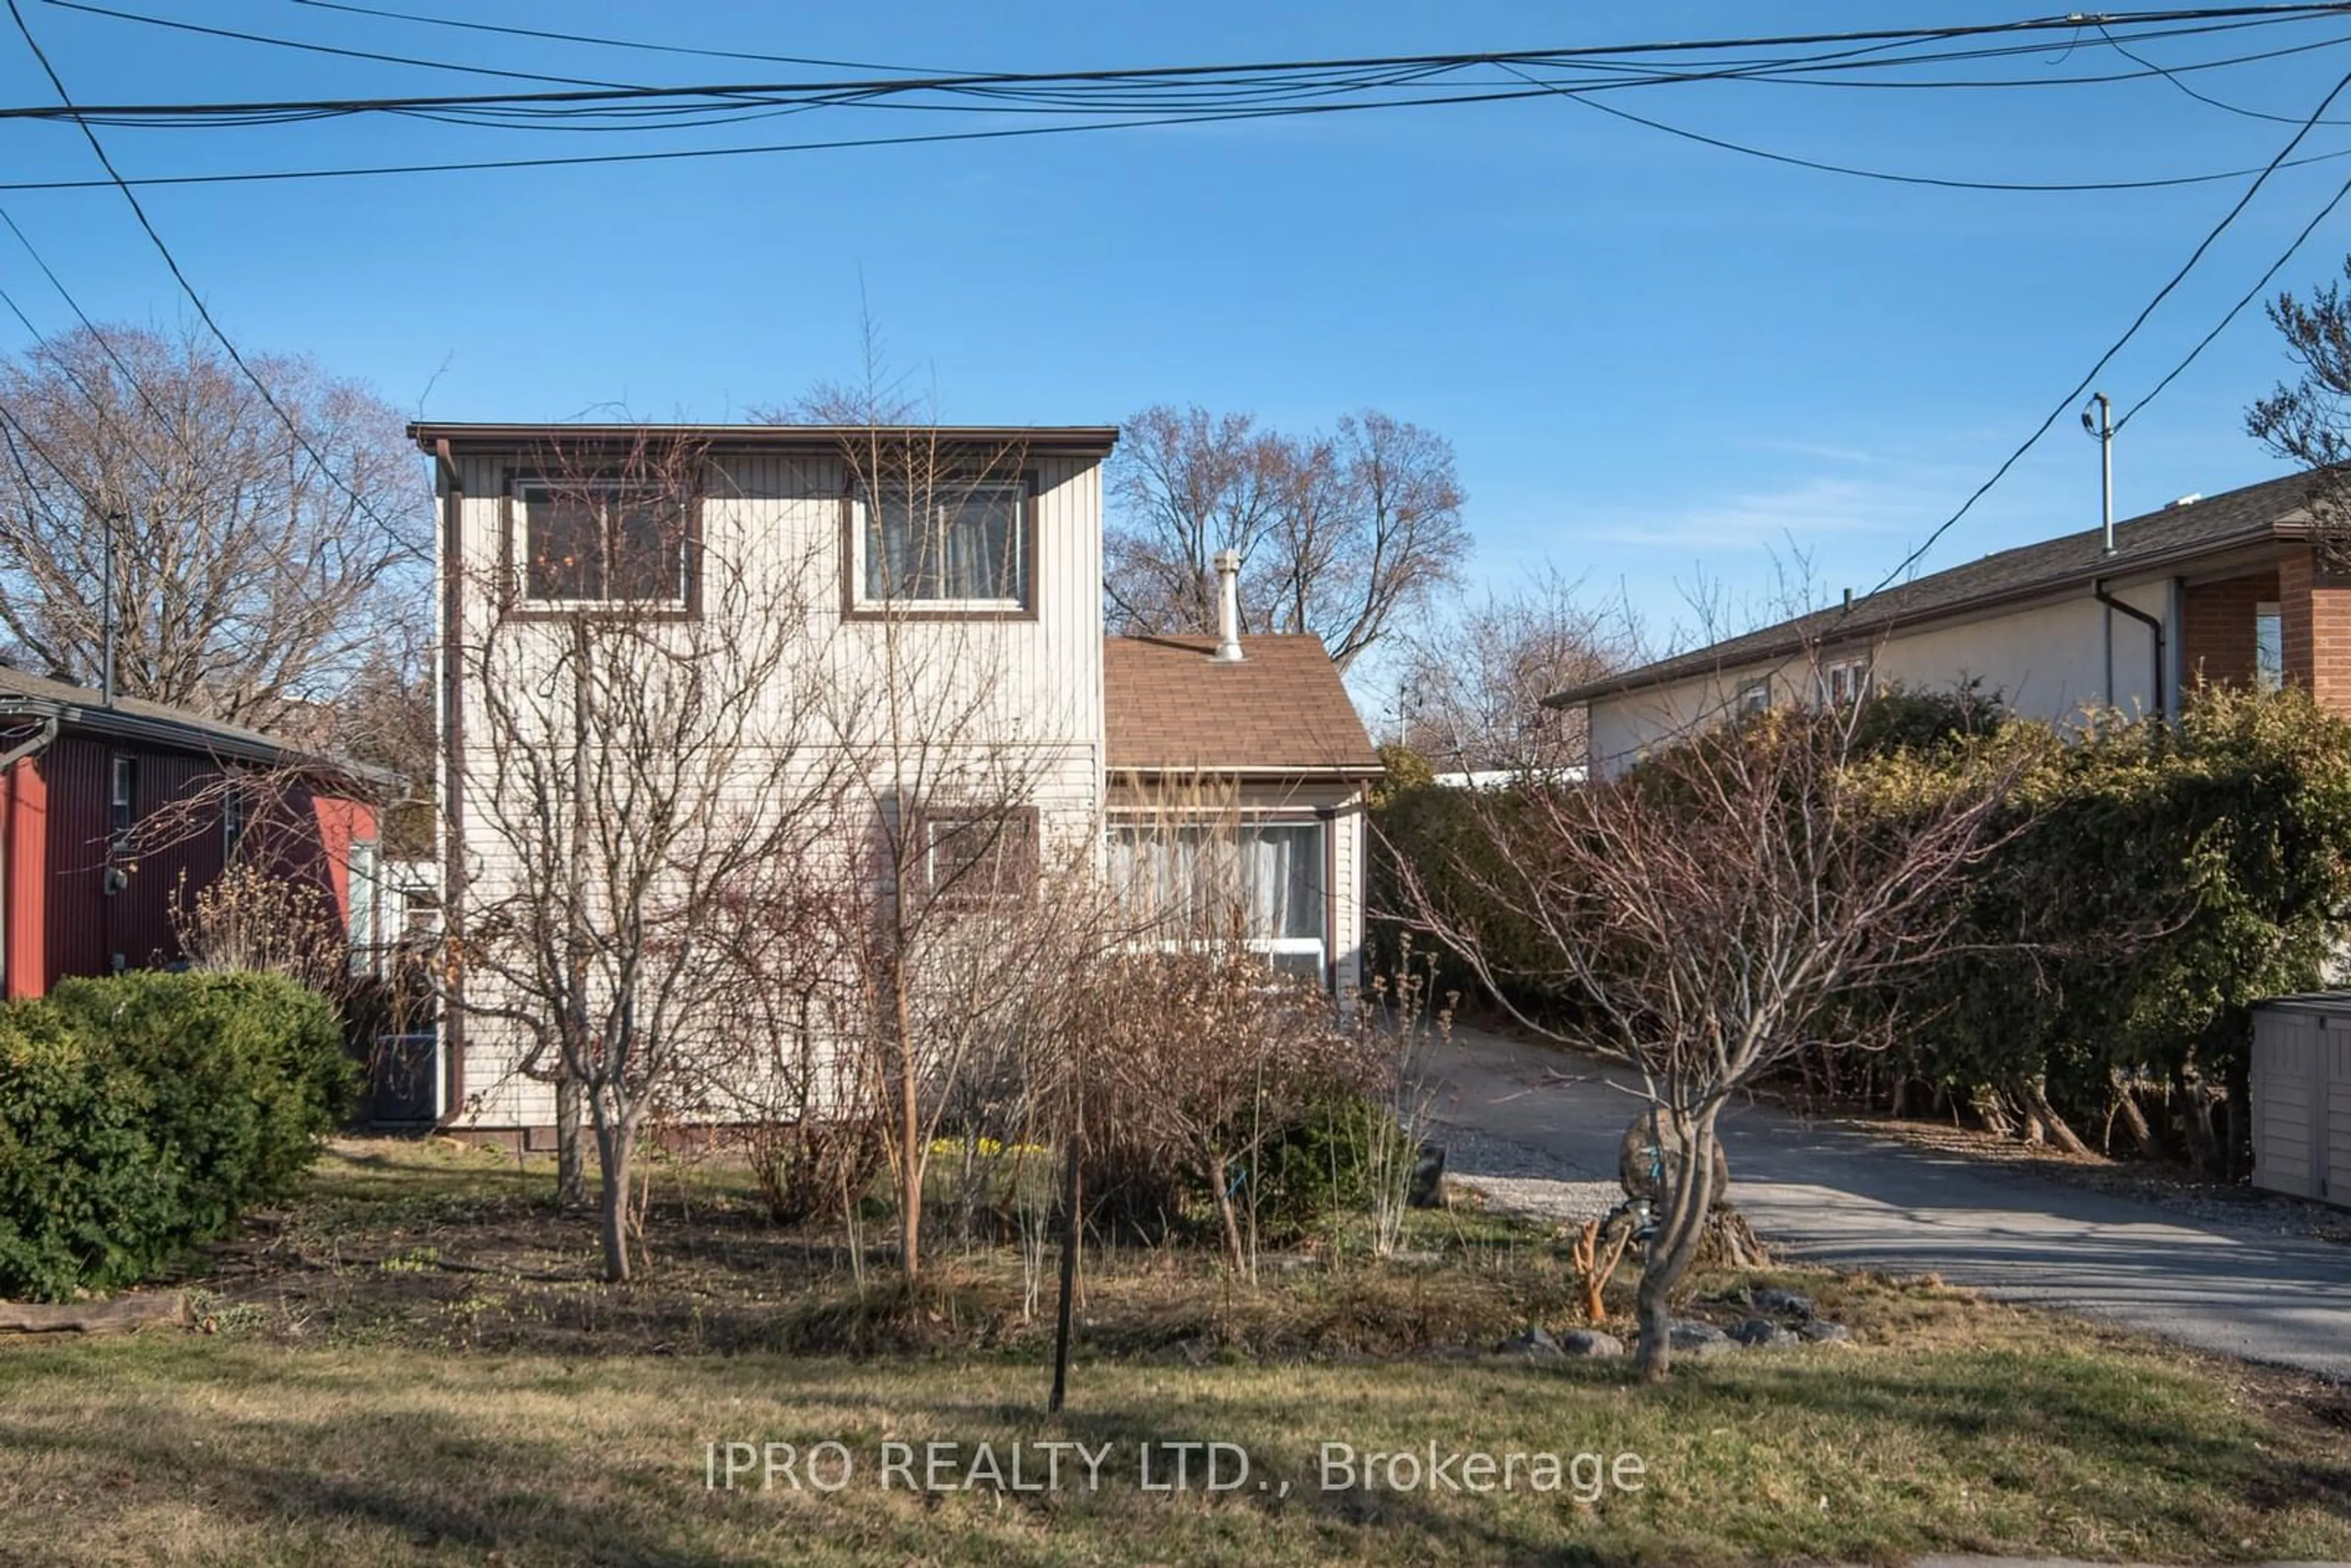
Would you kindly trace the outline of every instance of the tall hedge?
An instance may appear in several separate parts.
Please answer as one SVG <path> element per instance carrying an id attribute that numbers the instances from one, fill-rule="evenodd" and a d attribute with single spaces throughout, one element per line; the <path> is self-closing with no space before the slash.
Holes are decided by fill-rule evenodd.
<path id="1" fill-rule="evenodd" d="M 0 1296 L 59 1298 L 131 1282 L 195 1245 L 224 1234 L 246 1208 L 283 1196 L 315 1152 L 319 1137 L 348 1113 L 356 1082 L 329 1003 L 286 978 L 259 975 L 138 973 L 107 979 L 65 981 L 47 1000 L 0 1005 Z"/>
<path id="2" fill-rule="evenodd" d="M 1948 958 L 1895 998 L 1916 1021 L 1893 1068 L 1963 1093 L 1975 1086 L 2032 1085 L 2069 1117 L 2103 1117 L 2123 1084 L 2218 1085 L 2241 1104 L 2254 1002 L 2324 984 L 2351 897 L 2351 725 L 2295 689 L 2267 695 L 2211 687 L 2193 692 L 2175 722 L 2112 722 L 2067 743 L 2045 726 L 2011 722 L 1992 734 L 1889 754 L 1863 766 L 1888 811 L 1903 811 L 1947 786 L 1982 747 L 2022 748 L 2029 761 L 2008 809 L 2008 841 L 1971 883 Z"/>

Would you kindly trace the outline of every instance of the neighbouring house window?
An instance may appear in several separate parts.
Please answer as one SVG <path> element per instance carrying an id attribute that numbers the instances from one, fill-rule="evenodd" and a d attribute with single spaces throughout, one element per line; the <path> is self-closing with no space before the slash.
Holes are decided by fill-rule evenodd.
<path id="1" fill-rule="evenodd" d="M 137 772 L 136 758 L 117 755 L 112 758 L 110 802 L 110 831 L 111 838 L 118 846 L 125 844 L 135 823 L 135 811 Z"/>
<path id="2" fill-rule="evenodd" d="M 372 841 L 359 840 L 350 844 L 348 856 L 350 963 L 353 972 L 368 973 L 374 966 L 381 939 L 379 925 L 381 901 L 379 844 Z"/>
<path id="3" fill-rule="evenodd" d="M 603 481 L 554 483 L 530 480 L 517 482 L 515 549 L 523 599 L 535 603 L 567 606 L 622 605 L 683 606 L 689 601 L 693 561 L 690 500 L 654 487 Z"/>
<path id="4" fill-rule="evenodd" d="M 2278 691 L 2283 686 L 2284 671 L 2283 620 L 2280 604 L 2263 601 L 2256 605 L 2254 680 L 2256 690 L 2266 693 Z"/>
<path id="5" fill-rule="evenodd" d="M 1023 482 L 954 480 L 926 488 L 883 486 L 875 498 L 861 497 L 863 522 L 858 535 L 855 577 L 861 604 L 908 601 L 922 606 L 1026 609 L 1030 600 L 1032 564 L 1029 559 L 1028 487 Z"/>
<path id="6" fill-rule="evenodd" d="M 917 824 L 923 881 L 934 898 L 956 904 L 980 904 L 1017 896 L 1032 883 L 1039 862 L 1034 814 L 1029 807 L 960 813 L 951 810 L 930 809 L 919 813 Z"/>
<path id="7" fill-rule="evenodd" d="M 1859 702 L 1867 693 L 1869 683 L 1869 667 L 1866 659 L 1856 657 L 1831 662 L 1823 667 L 1823 695 L 1829 705 L 1842 706 Z"/>
<path id="8" fill-rule="evenodd" d="M 1734 706 L 1735 715 L 1741 717 L 1757 716 L 1768 712 L 1771 701 L 1770 678 L 1766 676 L 1745 682 L 1738 687 Z"/>
<path id="9" fill-rule="evenodd" d="M 1252 949 L 1265 953 L 1276 969 L 1320 980 L 1326 969 L 1324 824 L 1321 823 L 1266 823 L 1113 826 L 1108 835 L 1112 882 L 1140 912 L 1172 924 L 1171 939 L 1213 939 L 1235 933 Z"/>
<path id="10" fill-rule="evenodd" d="M 223 804 L 224 859 L 234 861 L 246 831 L 248 808 L 247 797 L 242 787 L 232 786 L 225 793 Z"/>

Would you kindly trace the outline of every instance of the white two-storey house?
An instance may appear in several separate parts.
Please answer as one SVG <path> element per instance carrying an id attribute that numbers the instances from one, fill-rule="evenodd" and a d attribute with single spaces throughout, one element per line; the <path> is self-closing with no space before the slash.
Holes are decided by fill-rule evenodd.
<path id="1" fill-rule="evenodd" d="M 444 1124 L 538 1143 L 554 1118 L 545 1075 L 524 1071 L 528 1032 L 495 1007 L 481 956 L 575 893 L 561 869 L 664 819 L 690 778 L 698 794 L 659 852 L 733 885 L 821 863 L 837 875 L 886 833 L 898 851 L 870 875 L 945 880 L 1013 864 L 1089 862 L 1113 885 L 1163 886 L 1200 860 L 1203 836 L 1238 881 L 1249 940 L 1277 966 L 1343 993 L 1361 981 L 1364 789 L 1380 766 L 1335 671 L 1314 638 L 1254 638 L 1221 637 L 1106 639 L 1102 606 L 1103 466 L 1115 428 L 547 425 L 434 423 L 410 432 L 434 465 L 438 503 L 440 809 L 454 1006 L 445 1009 L 439 1104 Z M 759 816 L 820 795 L 829 804 L 822 831 Z M 716 812 L 737 824 L 722 852 L 698 825 Z M 613 637 L 642 638 L 643 661 L 612 656 Z"/>

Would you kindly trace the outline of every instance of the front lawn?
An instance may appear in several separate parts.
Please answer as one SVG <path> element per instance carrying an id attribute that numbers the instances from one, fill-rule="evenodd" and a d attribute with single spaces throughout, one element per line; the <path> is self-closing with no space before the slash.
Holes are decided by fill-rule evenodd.
<path id="1" fill-rule="evenodd" d="M 587 1229 L 539 1207 L 540 1173 L 428 1145 L 349 1145 L 315 1177 L 308 1197 L 223 1259 L 201 1301 L 214 1332 L 0 1348 L 0 1560 L 49 1563 L 572 1564 L 1635 1562 L 1868 1561 L 1953 1551 L 2189 1561 L 2351 1556 L 2351 1396 L 1981 1301 L 1930 1283 L 1792 1275 L 1863 1342 L 1686 1362 L 1664 1389 L 1635 1387 L 1621 1362 L 1517 1362 L 1485 1354 L 1515 1323 L 1564 1327 L 1565 1281 L 1545 1239 L 1477 1216 L 1423 1216 L 1415 1244 L 1445 1253 L 1437 1264 L 1272 1268 L 1254 1291 L 1155 1249 L 1097 1256 L 1069 1412 L 1047 1419 L 1044 1325 L 1023 1325 L 1017 1248 L 976 1246 L 942 1262 L 937 1288 L 912 1306 L 812 1239 L 768 1232 L 723 1173 L 681 1176 L 654 1231 L 662 1274 L 623 1291 L 592 1284 Z M 1560 1454 L 1569 1468 L 1552 1491 L 1520 1467 L 1513 1490 L 1323 1489 L 1322 1445 L 1395 1454 Z M 987 1443 L 1000 1472 L 1022 1442 L 1033 1482 L 1048 1440 L 1110 1447 L 1094 1490 L 1071 1456 L 1057 1490 L 957 1487 Z M 1141 1489 L 1146 1448 L 1164 1482 L 1182 1440 L 1236 1444 L 1251 1467 L 1239 1488 L 1171 1491 Z M 799 1486 L 719 1488 L 729 1444 L 790 1444 Z M 1575 1454 L 1641 1457 L 1640 1488 L 1579 1498 Z M 817 1491 L 801 1456 L 822 1441 L 841 1443 L 852 1472 L 842 1490 Z M 896 1347 L 865 1357 L 788 1353 L 831 1337 Z M 931 1441 L 960 1444 L 942 1471 L 925 1473 Z M 912 1455 L 885 1488 L 883 1462 Z"/>

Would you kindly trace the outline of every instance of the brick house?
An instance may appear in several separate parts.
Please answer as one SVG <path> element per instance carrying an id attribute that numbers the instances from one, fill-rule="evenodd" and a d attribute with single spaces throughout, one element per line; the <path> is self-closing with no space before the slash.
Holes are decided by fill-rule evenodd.
<path id="1" fill-rule="evenodd" d="M 1604 774 L 1623 770 L 1652 747 L 1729 715 L 1798 702 L 1841 701 L 1892 683 L 1915 690 L 1947 689 L 1971 679 L 2022 716 L 2065 723 L 2095 708 L 2176 716 L 2182 693 L 2199 681 L 2257 685 L 2304 684 L 2322 701 L 2351 713 L 2351 581 L 2327 578 L 2314 567 L 2308 476 L 2294 475 L 2210 497 L 2188 497 L 2116 526 L 2112 549 L 2097 528 L 1989 556 L 1853 601 L 1552 694 L 1546 705 L 1587 708 L 1591 766 Z"/>

